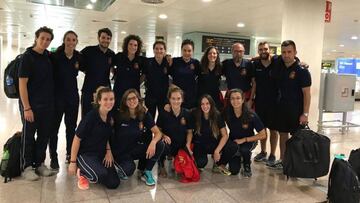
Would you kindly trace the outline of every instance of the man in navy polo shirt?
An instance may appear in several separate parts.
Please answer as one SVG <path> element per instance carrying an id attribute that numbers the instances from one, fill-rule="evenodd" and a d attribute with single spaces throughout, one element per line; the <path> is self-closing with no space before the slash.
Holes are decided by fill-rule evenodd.
<path id="1" fill-rule="evenodd" d="M 276 60 L 276 67 L 274 73 L 280 92 L 280 99 L 277 105 L 277 129 L 280 135 L 280 160 L 277 161 L 270 167 L 282 169 L 282 162 L 286 148 L 286 142 L 289 138 L 289 133 L 293 133 L 298 129 L 300 124 L 307 124 L 308 120 L 311 96 L 310 92 L 311 78 L 309 71 L 300 66 L 295 57 L 297 53 L 295 43 L 291 40 L 287 40 L 281 43 L 281 60 Z"/>
<path id="2" fill-rule="evenodd" d="M 49 57 L 49 52 L 46 50 L 54 37 L 52 29 L 45 27 L 40 27 L 35 33 L 35 44 L 27 49 L 24 54 L 18 71 L 19 81 L 19 86 L 20 98 L 19 102 L 21 115 L 23 123 L 22 136 L 22 168 L 24 169 L 22 176 L 27 180 L 34 181 L 39 179 L 38 175 L 43 176 L 49 176 L 53 174 L 44 164 L 46 153 L 47 144 L 49 140 L 49 137 L 52 132 L 52 126 L 54 114 L 54 88 L 53 69 Z M 37 133 L 36 140 L 35 137 L 35 133 Z"/>
<path id="3" fill-rule="evenodd" d="M 111 41 L 112 36 L 112 32 L 107 28 L 103 28 L 98 31 L 98 39 L 99 43 L 98 45 L 85 47 L 81 52 L 83 56 L 84 65 L 80 69 L 85 73 L 85 77 L 82 89 L 81 103 L 82 107 L 82 118 L 88 112 L 92 109 L 93 94 L 98 86 L 106 86 L 110 87 L 110 70 L 113 65 L 112 61 L 115 54 L 113 51 L 108 48 Z"/>
<path id="4" fill-rule="evenodd" d="M 233 59 L 227 59 L 222 62 L 223 68 L 223 74 L 225 75 L 228 89 L 229 90 L 236 88 L 240 89 L 244 92 L 245 98 L 248 103 L 248 106 L 251 107 L 252 106 L 255 90 L 255 81 L 253 73 L 253 69 L 250 61 L 243 58 L 245 51 L 243 44 L 239 43 L 234 43 L 232 46 L 232 53 Z"/>
<path id="5" fill-rule="evenodd" d="M 258 115 L 265 126 L 267 128 L 270 130 L 270 140 L 271 152 L 268 159 L 266 158 L 267 154 L 266 149 L 266 139 L 261 140 L 261 152 L 255 156 L 254 161 L 262 161 L 267 162 L 268 165 L 273 165 L 276 159 L 275 156 L 275 152 L 277 145 L 278 133 L 275 129 L 274 122 L 276 119 L 275 117 L 276 111 L 274 110 L 276 106 L 276 102 L 278 98 L 278 91 L 273 74 L 274 64 L 270 55 L 270 51 L 268 42 L 260 42 L 258 46 L 258 50 L 259 58 L 253 61 L 254 73 L 256 83 L 255 102 L 255 110 Z M 278 60 L 277 57 L 274 56 L 273 60 Z"/>

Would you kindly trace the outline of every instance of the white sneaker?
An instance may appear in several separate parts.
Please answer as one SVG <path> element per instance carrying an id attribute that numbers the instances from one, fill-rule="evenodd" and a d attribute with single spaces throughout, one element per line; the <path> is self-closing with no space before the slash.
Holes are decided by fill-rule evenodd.
<path id="1" fill-rule="evenodd" d="M 41 176 L 45 176 L 45 177 L 54 175 L 53 171 L 46 167 L 46 165 L 42 164 L 37 168 L 36 169 L 36 173 Z"/>
<path id="2" fill-rule="evenodd" d="M 30 181 L 35 181 L 39 179 L 39 177 L 35 172 L 31 166 L 28 166 L 22 173 L 21 175 L 27 180 Z"/>

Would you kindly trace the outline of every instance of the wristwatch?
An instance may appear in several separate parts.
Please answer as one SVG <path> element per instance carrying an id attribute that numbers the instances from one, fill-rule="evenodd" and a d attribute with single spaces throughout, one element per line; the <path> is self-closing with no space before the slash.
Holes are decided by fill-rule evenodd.
<path id="1" fill-rule="evenodd" d="M 309 113 L 303 113 L 304 116 L 307 117 L 309 116 Z"/>

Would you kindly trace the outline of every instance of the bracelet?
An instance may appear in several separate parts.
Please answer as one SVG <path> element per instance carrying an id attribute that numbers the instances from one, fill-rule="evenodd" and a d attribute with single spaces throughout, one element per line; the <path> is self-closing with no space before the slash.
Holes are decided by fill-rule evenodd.
<path id="1" fill-rule="evenodd" d="M 246 136 L 245 138 L 245 142 L 248 142 L 248 140 Z"/>
<path id="2" fill-rule="evenodd" d="M 28 111 L 31 110 L 31 107 L 27 109 L 24 109 L 24 111 Z"/>
<path id="3" fill-rule="evenodd" d="M 105 149 L 108 150 L 112 150 L 109 148 Z"/>
<path id="4" fill-rule="evenodd" d="M 70 163 L 76 163 L 76 161 L 70 161 Z"/>

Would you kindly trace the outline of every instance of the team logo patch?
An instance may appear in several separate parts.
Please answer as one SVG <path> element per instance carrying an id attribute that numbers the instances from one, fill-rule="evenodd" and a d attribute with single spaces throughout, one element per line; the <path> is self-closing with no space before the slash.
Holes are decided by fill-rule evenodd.
<path id="1" fill-rule="evenodd" d="M 244 129 L 248 129 L 249 127 L 249 125 L 247 124 L 242 124 L 242 128 Z"/>
<path id="2" fill-rule="evenodd" d="M 135 68 L 133 69 L 139 69 L 139 64 L 138 63 L 134 63 L 133 67 Z"/>
<path id="3" fill-rule="evenodd" d="M 289 77 L 291 79 L 295 79 L 296 75 L 295 71 L 291 71 L 293 72 L 290 72 Z"/>
<path id="4" fill-rule="evenodd" d="M 112 57 L 108 58 L 108 64 L 111 65 L 112 63 L 112 58 L 110 58 Z"/>
<path id="5" fill-rule="evenodd" d="M 190 69 L 192 70 L 196 69 L 195 68 L 194 64 L 190 64 Z"/>
<path id="6" fill-rule="evenodd" d="M 245 76 L 247 74 L 247 70 L 246 69 L 242 69 L 240 73 L 241 76 Z"/>
<path id="7" fill-rule="evenodd" d="M 76 63 L 74 65 L 75 69 L 79 69 L 79 62 L 77 60 Z"/>
<path id="8" fill-rule="evenodd" d="M 139 129 L 142 130 L 143 130 L 144 126 L 143 122 L 139 122 Z"/>
<path id="9" fill-rule="evenodd" d="M 182 117 L 180 121 L 181 125 L 186 125 L 186 121 L 184 117 Z"/>
<path id="10" fill-rule="evenodd" d="M 163 72 L 164 74 L 168 74 L 166 73 L 168 72 L 166 67 L 164 67 Z"/>

